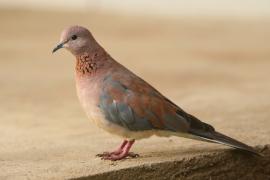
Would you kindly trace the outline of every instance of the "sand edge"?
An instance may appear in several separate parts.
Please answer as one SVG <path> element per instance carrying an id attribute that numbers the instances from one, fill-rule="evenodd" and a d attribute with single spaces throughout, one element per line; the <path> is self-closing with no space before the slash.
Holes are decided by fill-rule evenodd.
<path id="1" fill-rule="evenodd" d="M 185 179 L 189 180 L 206 179 L 268 179 L 270 176 L 270 144 L 262 146 L 255 146 L 256 150 L 264 155 L 264 157 L 251 156 L 248 154 L 235 150 L 231 150 L 220 152 L 211 153 L 203 155 L 199 155 L 194 157 L 188 158 L 183 158 L 182 160 L 157 163 L 146 165 L 141 165 L 134 167 L 127 168 L 88 176 L 84 177 L 73 178 L 73 180 L 89 180 L 87 179 L 95 180 L 104 179 L 102 180 L 111 179 L 155 179 L 159 180 L 166 179 Z"/>

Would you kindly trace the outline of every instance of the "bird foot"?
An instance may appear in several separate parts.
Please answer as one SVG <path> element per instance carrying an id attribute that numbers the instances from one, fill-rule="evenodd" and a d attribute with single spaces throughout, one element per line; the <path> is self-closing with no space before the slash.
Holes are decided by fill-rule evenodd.
<path id="1" fill-rule="evenodd" d="M 131 152 L 126 153 L 124 152 L 112 151 L 114 152 L 104 152 L 100 154 L 95 155 L 98 157 L 102 157 L 100 158 L 104 160 L 109 160 L 113 161 L 120 160 L 130 157 L 130 158 L 134 158 L 139 157 L 139 154 L 138 154 Z"/>
<path id="2" fill-rule="evenodd" d="M 112 155 L 118 155 L 122 153 L 122 151 L 118 150 L 110 152 L 105 152 L 95 155 L 98 157 L 104 157 Z"/>

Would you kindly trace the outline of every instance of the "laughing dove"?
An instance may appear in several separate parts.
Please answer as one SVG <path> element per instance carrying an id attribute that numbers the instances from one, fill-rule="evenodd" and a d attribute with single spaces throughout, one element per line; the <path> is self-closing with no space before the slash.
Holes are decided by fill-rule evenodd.
<path id="1" fill-rule="evenodd" d="M 99 154 L 103 159 L 114 160 L 119 160 L 127 157 L 136 155 L 129 152 L 132 145 L 138 139 L 147 138 L 153 135 L 162 136 L 176 136 L 217 143 L 226 145 L 255 154 L 258 153 L 251 147 L 234 139 L 224 135 L 218 132 L 210 125 L 201 121 L 195 117 L 187 113 L 159 92 L 156 89 L 113 59 L 97 42 L 92 35 L 86 28 L 79 26 L 73 26 L 65 29 L 61 34 L 60 43 L 53 49 L 53 53 L 59 49 L 64 48 L 71 52 L 76 58 L 76 87 L 79 100 L 88 117 L 99 127 L 113 134 L 118 135 L 124 139 L 120 147 L 115 151 Z"/>

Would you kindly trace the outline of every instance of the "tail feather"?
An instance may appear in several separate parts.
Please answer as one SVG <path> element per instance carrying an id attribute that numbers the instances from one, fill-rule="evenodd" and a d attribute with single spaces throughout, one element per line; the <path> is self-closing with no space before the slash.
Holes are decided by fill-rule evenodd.
<path id="1" fill-rule="evenodd" d="M 243 150 L 257 155 L 262 156 L 262 155 L 255 151 L 255 149 L 250 146 L 247 145 L 241 142 L 227 136 L 216 131 L 206 132 L 191 131 L 190 133 L 194 135 L 200 139 L 206 141 L 204 140 L 209 141 L 215 143 L 217 143 L 229 146 L 234 148 Z"/>
<path id="2" fill-rule="evenodd" d="M 262 155 L 257 152 L 251 147 L 245 144 L 216 131 L 215 131 L 214 127 L 209 124 L 205 123 L 201 121 L 197 118 L 185 112 L 179 108 L 176 112 L 179 116 L 184 118 L 188 121 L 190 126 L 188 131 L 189 133 L 186 137 L 199 140 L 210 142 L 217 143 L 229 146 L 249 152 L 257 155 L 262 156 Z"/>

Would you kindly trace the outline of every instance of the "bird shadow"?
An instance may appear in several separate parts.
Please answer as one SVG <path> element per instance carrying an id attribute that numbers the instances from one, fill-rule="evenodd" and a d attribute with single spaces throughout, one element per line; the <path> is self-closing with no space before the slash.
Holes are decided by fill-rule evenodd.
<path id="1" fill-rule="evenodd" d="M 145 159 L 153 158 L 166 159 L 176 159 L 183 158 L 181 159 L 190 158 L 200 155 L 198 156 L 205 155 L 212 155 L 224 153 L 233 156 L 248 157 L 252 158 L 257 156 L 254 154 L 237 149 L 229 149 L 221 148 L 223 149 L 217 148 L 213 148 L 205 147 L 203 148 L 190 148 L 178 150 L 177 149 L 165 150 L 160 150 L 152 152 L 148 152 L 140 155 L 138 158 Z"/>
<path id="2" fill-rule="evenodd" d="M 160 150 L 152 152 L 148 152 L 142 155 L 140 155 L 140 158 L 156 158 L 154 157 L 160 158 L 164 158 L 181 157 L 187 157 L 204 154 L 215 153 L 221 152 L 225 150 L 221 149 L 219 149 L 207 148 L 199 149 L 189 148 L 182 150 L 184 149 L 179 150 L 175 149 L 167 150 Z"/>

